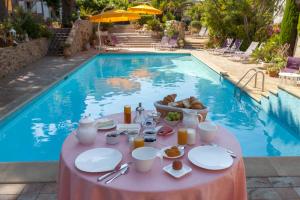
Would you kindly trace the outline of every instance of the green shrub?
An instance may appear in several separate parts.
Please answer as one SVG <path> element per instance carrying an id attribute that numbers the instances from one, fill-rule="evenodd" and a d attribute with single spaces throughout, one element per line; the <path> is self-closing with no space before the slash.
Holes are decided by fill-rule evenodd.
<path id="1" fill-rule="evenodd" d="M 167 21 L 171 20 L 175 20 L 175 16 L 170 12 L 166 12 L 163 16 L 162 18 L 162 22 L 165 23 Z"/>
<path id="2" fill-rule="evenodd" d="M 155 18 L 151 15 L 142 15 L 140 19 L 137 21 L 140 26 L 141 26 L 148 23 L 148 21 L 152 20 Z"/>
<path id="3" fill-rule="evenodd" d="M 151 19 L 153 20 L 149 20 L 147 23 L 149 30 L 156 31 L 154 32 L 159 32 L 163 30 L 162 27 L 162 26 L 159 20 L 157 19 Z"/>
<path id="4" fill-rule="evenodd" d="M 261 61 L 269 63 L 274 63 L 276 67 L 281 68 L 285 66 L 287 55 L 285 51 L 286 51 L 286 49 L 285 45 L 282 45 L 280 40 L 280 36 L 279 35 L 275 35 L 269 39 L 264 45 L 264 46 L 260 48 L 255 50 L 252 55 L 253 58 L 258 61 Z"/>
<path id="5" fill-rule="evenodd" d="M 290 49 L 289 53 L 291 54 L 293 51 L 297 35 L 297 25 L 299 16 L 299 12 L 296 5 L 295 0 L 287 0 L 283 18 L 281 26 L 281 30 L 280 37 L 281 44 L 285 44 L 286 43 L 290 44 Z"/>

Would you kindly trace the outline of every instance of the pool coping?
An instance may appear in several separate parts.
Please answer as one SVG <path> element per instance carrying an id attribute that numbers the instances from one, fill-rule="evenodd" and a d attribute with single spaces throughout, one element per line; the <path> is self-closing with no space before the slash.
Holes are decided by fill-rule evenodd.
<path id="1" fill-rule="evenodd" d="M 57 181 L 58 173 L 58 164 L 57 160 L 52 162 L 14 162 L 0 163 L 0 183 L 13 183 L 36 182 L 46 182 Z M 247 177 L 258 177 L 281 176 L 300 176 L 300 168 L 295 167 L 300 165 L 300 157 L 295 156 L 293 157 L 243 157 L 245 163 L 246 173 Z M 59 78 L 25 101 L 23 102 L 0 118 L 0 122 L 37 97 L 41 96 L 46 91 L 57 84 L 64 79 L 77 71 L 82 66 L 98 55 L 107 54 L 137 54 L 150 53 L 148 52 L 111 52 L 107 53 L 98 53 L 92 56 L 68 72 L 65 73 Z M 181 53 L 175 52 L 167 52 L 167 54 L 188 54 L 199 60 L 215 72 L 235 85 L 237 81 L 228 74 L 228 72 L 220 70 L 204 61 L 192 52 Z M 245 92 L 254 100 L 259 103 L 261 100 L 250 94 L 246 87 Z M 152 53 L 155 54 L 166 54 L 165 52 Z M 283 88 L 284 90 L 297 97 L 298 96 L 288 91 Z M 268 91 L 273 93 L 275 91 Z"/>

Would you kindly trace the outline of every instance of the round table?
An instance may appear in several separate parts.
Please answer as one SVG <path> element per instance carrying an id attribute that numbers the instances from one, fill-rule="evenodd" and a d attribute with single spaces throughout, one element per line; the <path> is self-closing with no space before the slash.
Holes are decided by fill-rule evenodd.
<path id="1" fill-rule="evenodd" d="M 118 149 L 123 155 L 122 163 L 132 161 L 131 153 L 126 136 L 120 136 L 120 142 L 116 145 L 107 145 L 105 142 L 104 132 L 99 132 L 96 140 L 93 145 L 86 146 L 79 144 L 74 134 L 70 134 L 64 142 L 60 158 L 59 169 L 59 184 L 58 199 L 61 200 L 242 200 L 247 199 L 245 171 L 239 143 L 232 134 L 228 133 L 224 128 L 219 127 L 219 133 L 215 141 L 219 145 L 232 150 L 238 157 L 234 159 L 234 163 L 230 168 L 223 170 L 213 171 L 200 168 L 192 164 L 187 157 L 188 151 L 194 147 L 201 144 L 199 133 L 197 136 L 197 141 L 196 145 L 186 147 L 185 154 L 180 160 L 185 164 L 192 168 L 192 172 L 179 179 L 174 178 L 162 170 L 163 167 L 172 163 L 172 160 L 166 159 L 161 163 L 159 159 L 156 160 L 151 171 L 147 173 L 138 173 L 131 164 L 129 173 L 120 177 L 110 184 L 106 184 L 103 182 L 97 182 L 97 178 L 105 173 L 87 173 L 80 171 L 75 167 L 74 162 L 77 156 L 84 151 L 94 148 L 107 147 Z M 158 148 L 177 144 L 177 134 L 167 136 L 158 136 Z M 123 114 L 117 114 L 106 117 L 115 119 L 118 123 L 123 123 Z"/>

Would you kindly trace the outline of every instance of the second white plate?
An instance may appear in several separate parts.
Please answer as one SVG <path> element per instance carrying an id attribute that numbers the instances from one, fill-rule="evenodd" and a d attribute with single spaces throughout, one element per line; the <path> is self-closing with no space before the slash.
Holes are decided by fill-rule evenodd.
<path id="1" fill-rule="evenodd" d="M 75 160 L 75 166 L 80 170 L 86 172 L 105 172 L 113 170 L 120 163 L 122 159 L 122 155 L 121 152 L 115 149 L 109 148 L 95 148 L 86 151 L 78 155 L 76 159 Z"/>
<path id="2" fill-rule="evenodd" d="M 199 146 L 190 150 L 188 154 L 188 159 L 195 165 L 202 168 L 212 170 L 220 170 L 228 168 L 233 165 L 233 160 L 231 156 L 228 154 L 224 148 L 216 146 Z"/>

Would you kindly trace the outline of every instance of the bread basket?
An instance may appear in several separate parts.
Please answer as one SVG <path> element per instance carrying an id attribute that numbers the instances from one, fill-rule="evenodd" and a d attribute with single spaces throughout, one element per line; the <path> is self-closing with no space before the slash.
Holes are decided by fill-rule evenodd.
<path id="1" fill-rule="evenodd" d="M 161 113 L 161 117 L 164 118 L 168 113 L 169 112 L 176 112 L 180 113 L 182 120 L 183 114 L 183 110 L 188 109 L 186 108 L 182 108 L 166 105 L 162 104 L 162 101 L 156 101 L 154 104 L 155 107 L 157 111 Z M 208 111 L 208 107 L 207 109 L 206 105 L 204 109 L 192 109 L 195 110 L 199 115 L 200 113 L 203 119 L 202 120 L 205 121 Z M 199 121 L 201 121 L 201 118 L 199 116 Z"/>

